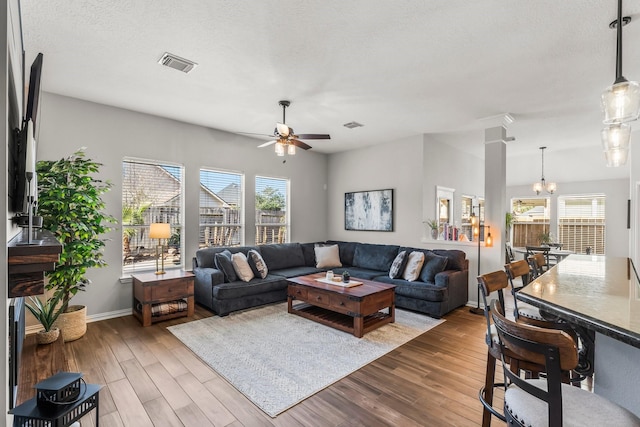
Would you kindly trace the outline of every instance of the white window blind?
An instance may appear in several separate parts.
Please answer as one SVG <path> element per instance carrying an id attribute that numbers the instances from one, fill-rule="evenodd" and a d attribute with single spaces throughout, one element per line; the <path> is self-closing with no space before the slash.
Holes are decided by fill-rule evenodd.
<path id="1" fill-rule="evenodd" d="M 243 224 L 243 217 L 244 177 L 241 173 L 204 169 L 200 169 L 199 217 L 199 247 L 218 246 L 237 246 L 244 243 Z"/>
<path id="2" fill-rule="evenodd" d="M 289 242 L 288 230 L 289 214 L 289 180 L 285 179 L 256 176 L 255 184 L 256 210 L 255 225 L 256 223 L 256 245 Z"/>
<path id="3" fill-rule="evenodd" d="M 558 198 L 558 211 L 559 241 L 563 244 L 563 248 L 578 253 L 605 254 L 605 195 L 586 195 L 584 196 L 567 196 Z"/>
<path id="4" fill-rule="evenodd" d="M 183 167 L 175 164 L 157 163 L 125 159 L 122 164 L 122 209 L 123 275 L 130 274 L 135 272 L 155 270 L 157 239 L 148 238 L 150 223 L 170 223 L 171 237 L 162 241 L 164 252 L 160 254 L 164 259 L 165 269 L 182 268 L 183 264 L 181 243 L 182 239 L 184 202 L 183 197 Z"/>

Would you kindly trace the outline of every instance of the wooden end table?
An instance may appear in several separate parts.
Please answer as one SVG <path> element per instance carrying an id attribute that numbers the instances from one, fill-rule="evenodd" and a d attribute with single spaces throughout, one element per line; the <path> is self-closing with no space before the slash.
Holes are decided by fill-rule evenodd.
<path id="1" fill-rule="evenodd" d="M 183 270 L 169 270 L 165 274 L 157 275 L 154 273 L 145 273 L 132 275 L 133 281 L 133 313 L 141 322 L 143 327 L 149 326 L 153 323 L 166 320 L 185 316 L 189 317 L 193 316 L 195 307 L 194 302 L 194 274 Z M 158 316 L 152 316 L 151 311 L 152 305 L 176 300 L 185 299 L 187 303 L 187 310 Z M 141 311 L 136 307 L 141 304 Z"/>
<path id="2" fill-rule="evenodd" d="M 388 284 L 357 278 L 352 279 L 363 283 L 361 285 L 349 288 L 338 285 L 326 284 L 315 280 L 325 277 L 325 273 L 317 273 L 288 279 L 288 312 L 352 334 L 360 339 L 365 334 L 385 324 L 395 322 L 395 285 Z M 301 300 L 304 304 L 293 305 L 294 300 Z"/>

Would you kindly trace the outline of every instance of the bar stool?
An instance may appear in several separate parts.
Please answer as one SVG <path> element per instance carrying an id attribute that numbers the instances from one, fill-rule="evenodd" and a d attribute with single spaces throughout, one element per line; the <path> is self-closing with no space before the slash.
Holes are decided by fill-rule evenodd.
<path id="1" fill-rule="evenodd" d="M 504 271 L 499 270 L 494 272 L 483 275 L 477 277 L 479 290 L 482 296 L 484 305 L 484 312 L 487 324 L 487 333 L 485 338 L 488 348 L 487 360 L 485 376 L 485 386 L 479 390 L 479 399 L 484 408 L 483 412 L 482 427 L 489 427 L 491 423 L 491 415 L 495 416 L 505 422 L 506 420 L 505 416 L 493 407 L 493 396 L 494 388 L 504 386 L 504 383 L 495 383 L 495 374 L 496 360 L 500 358 L 503 354 L 499 346 L 499 340 L 496 331 L 491 322 L 490 307 L 488 303 L 488 296 L 493 292 L 497 292 L 500 303 L 500 311 L 504 305 L 504 295 L 503 290 L 509 286 L 507 275 Z M 514 354 L 513 355 L 508 351 L 504 351 L 504 359 L 515 372 L 521 369 L 531 372 L 535 376 L 543 370 L 543 366 L 528 362 L 526 358 L 522 358 Z"/>
<path id="2" fill-rule="evenodd" d="M 566 419 L 566 425 L 586 426 L 614 426 L 619 427 L 640 426 L 640 419 L 630 412 L 603 397 L 577 387 L 564 384 L 562 380 L 566 372 L 575 368 L 578 363 L 578 352 L 575 341 L 563 331 L 539 328 L 521 323 L 512 322 L 502 315 L 499 301 L 493 301 L 490 311 L 499 339 L 506 385 L 504 401 L 504 413 L 508 425 L 534 427 L 562 427 Z M 524 379 L 506 367 L 507 354 L 525 357 L 544 366 L 545 378 L 535 379 Z"/>

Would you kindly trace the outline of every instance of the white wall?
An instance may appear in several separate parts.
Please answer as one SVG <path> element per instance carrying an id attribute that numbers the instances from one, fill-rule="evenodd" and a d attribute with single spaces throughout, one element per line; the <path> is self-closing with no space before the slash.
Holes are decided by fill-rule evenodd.
<path id="1" fill-rule="evenodd" d="M 614 179 L 610 180 L 577 182 L 558 182 L 558 190 L 552 195 L 548 195 L 551 200 L 550 220 L 552 232 L 557 236 L 557 196 L 563 196 L 589 194 L 605 194 L 606 198 L 605 212 L 606 220 L 605 253 L 609 256 L 629 257 L 629 230 L 627 230 L 627 201 L 629 197 L 629 179 Z M 511 198 L 519 198 L 534 197 L 536 193 L 532 192 L 532 185 L 507 187 L 507 211 Z"/>
<path id="2" fill-rule="evenodd" d="M 82 146 L 86 146 L 87 157 L 104 164 L 99 178 L 113 182 L 113 189 L 104 196 L 109 214 L 121 218 L 121 163 L 124 156 L 179 163 L 185 166 L 185 214 L 184 259 L 186 268 L 191 269 L 191 260 L 198 246 L 199 168 L 206 167 L 238 171 L 245 173 L 245 222 L 247 226 L 246 244 L 254 244 L 254 176 L 259 175 L 289 178 L 291 182 L 291 241 L 305 242 L 323 240 L 327 234 L 326 218 L 327 192 L 324 188 L 327 178 L 327 156 L 312 151 L 300 152 L 295 157 L 285 157 L 286 163 L 275 155 L 272 148 L 256 149 L 261 141 L 203 127 L 43 92 L 40 116 L 41 124 L 38 144 L 37 159 L 55 160 L 69 155 Z M 122 239 L 120 225 L 110 234 L 104 253 L 108 267 L 91 270 L 88 276 L 93 283 L 75 297 L 73 303 L 87 305 L 89 315 L 103 314 L 132 308 L 131 285 L 120 283 L 122 252 Z"/>

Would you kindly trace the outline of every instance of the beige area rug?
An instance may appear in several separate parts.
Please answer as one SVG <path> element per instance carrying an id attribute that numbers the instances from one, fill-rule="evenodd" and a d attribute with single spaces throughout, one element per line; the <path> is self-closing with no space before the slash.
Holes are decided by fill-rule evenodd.
<path id="1" fill-rule="evenodd" d="M 424 315 L 396 309 L 396 322 L 382 327 L 367 334 L 362 339 L 287 312 L 285 303 L 229 314 L 225 317 L 213 317 L 169 327 L 171 332 L 204 361 L 267 414 L 273 417 L 428 330 L 444 322 Z"/>

